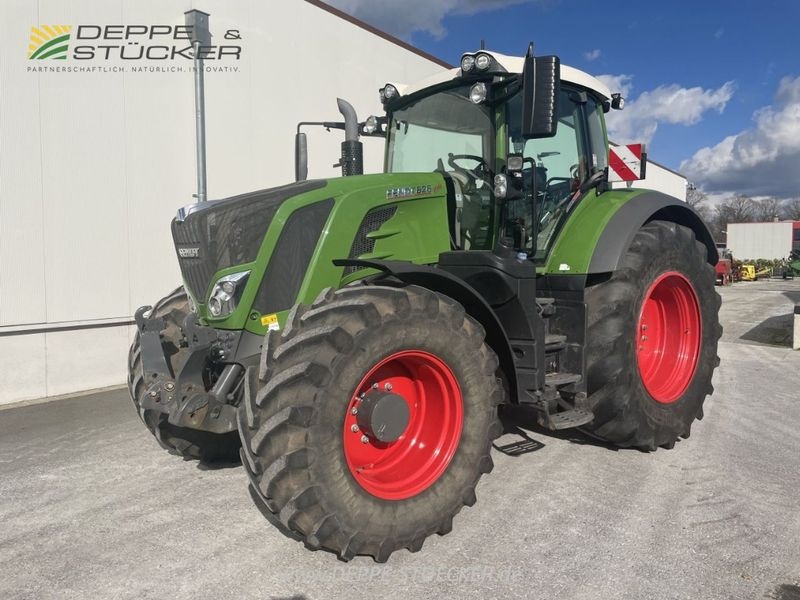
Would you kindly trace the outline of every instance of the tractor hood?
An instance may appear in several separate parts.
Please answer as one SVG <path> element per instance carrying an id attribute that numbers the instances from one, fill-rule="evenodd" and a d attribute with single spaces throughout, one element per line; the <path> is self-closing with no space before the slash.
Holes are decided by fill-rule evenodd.
<path id="1" fill-rule="evenodd" d="M 417 262 L 435 262 L 439 252 L 449 249 L 444 179 L 440 173 L 398 173 L 354 176 L 306 181 L 248 193 L 221 200 L 195 204 L 182 209 L 172 223 L 174 243 L 185 286 L 202 322 L 221 329 L 261 328 L 284 316 L 295 303 L 314 301 L 305 294 L 317 294 L 319 285 L 338 287 L 344 278 L 359 278 L 355 268 L 344 269 L 333 264 L 335 259 L 389 257 Z M 221 300 L 227 310 L 218 311 L 217 300 Z M 390 219 L 392 224 L 391 231 L 384 226 Z M 222 285 L 230 291 L 221 293 Z"/>
<path id="2" fill-rule="evenodd" d="M 243 194 L 226 199 L 194 204 L 181 210 L 172 223 L 172 232 L 177 256 L 187 291 L 197 304 L 204 304 L 214 275 L 222 270 L 254 261 L 267 230 L 279 207 L 287 199 L 325 186 L 324 179 L 297 183 Z"/>

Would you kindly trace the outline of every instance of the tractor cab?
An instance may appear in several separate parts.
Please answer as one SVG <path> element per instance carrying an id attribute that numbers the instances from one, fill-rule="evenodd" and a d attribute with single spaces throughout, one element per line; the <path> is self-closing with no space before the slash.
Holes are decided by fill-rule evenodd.
<path id="1" fill-rule="evenodd" d="M 379 92 L 387 113 L 383 133 L 387 137 L 385 171 L 391 173 L 434 171 L 441 173 L 455 193 L 454 245 L 463 250 L 492 250 L 498 246 L 509 248 L 541 262 L 547 254 L 572 203 L 589 188 L 607 181 L 608 150 L 603 113 L 622 102 L 602 82 L 583 72 L 561 65 L 556 57 L 512 57 L 486 51 L 463 54 L 461 66 L 414 85 L 387 83 Z"/>

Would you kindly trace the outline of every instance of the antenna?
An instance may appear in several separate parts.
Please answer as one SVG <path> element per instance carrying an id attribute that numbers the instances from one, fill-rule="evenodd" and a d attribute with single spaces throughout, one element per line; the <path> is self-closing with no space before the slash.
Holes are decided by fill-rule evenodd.
<path id="1" fill-rule="evenodd" d="M 481 39 L 480 44 L 480 48 L 481 50 L 485 50 L 485 40 L 483 39 Z"/>

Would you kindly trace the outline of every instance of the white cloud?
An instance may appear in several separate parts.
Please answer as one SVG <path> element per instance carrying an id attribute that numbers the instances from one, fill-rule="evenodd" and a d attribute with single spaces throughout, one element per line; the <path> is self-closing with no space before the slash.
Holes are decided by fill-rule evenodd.
<path id="1" fill-rule="evenodd" d="M 584 58 L 588 61 L 593 61 L 599 58 L 601 54 L 601 50 L 599 49 L 594 49 L 590 51 L 585 53 L 584 54 Z"/>
<path id="2" fill-rule="evenodd" d="M 626 99 L 625 108 L 621 111 L 612 110 L 606 115 L 610 138 L 619 143 L 643 142 L 648 144 L 653 138 L 660 123 L 692 125 L 700 121 L 704 113 L 711 109 L 721 113 L 734 93 L 735 86 L 733 82 L 728 82 L 716 89 L 706 89 L 699 87 L 686 88 L 676 84 L 662 85 L 650 91 L 643 92 L 634 99 L 627 99 L 633 87 L 631 75 L 601 75 L 597 77 L 606 84 L 613 92 L 620 92 Z"/>
<path id="3" fill-rule="evenodd" d="M 621 74 L 623 75 L 598 75 L 597 78 L 602 82 L 608 86 L 612 93 L 621 93 L 626 99 L 632 88 L 632 75 Z"/>
<path id="4" fill-rule="evenodd" d="M 709 192 L 741 193 L 753 196 L 771 196 L 781 198 L 800 196 L 800 92 L 800 77 L 785 77 L 780 81 L 773 104 L 757 110 L 753 116 L 754 126 L 724 139 L 714 146 L 702 148 L 681 164 L 681 170 L 693 181 Z"/>
<path id="5" fill-rule="evenodd" d="M 438 38 L 442 38 L 446 33 L 442 23 L 444 17 L 451 14 L 463 14 L 468 15 L 530 2 L 536 0 L 406 0 L 402 2 L 395 0 L 328 0 L 328 3 L 345 12 L 399 37 L 407 37 L 414 31 L 425 31 Z"/>

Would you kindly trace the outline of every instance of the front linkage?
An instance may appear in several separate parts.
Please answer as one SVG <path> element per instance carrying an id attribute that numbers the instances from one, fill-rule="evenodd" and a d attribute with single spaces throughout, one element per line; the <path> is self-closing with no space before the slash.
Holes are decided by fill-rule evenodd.
<path id="1" fill-rule="evenodd" d="M 177 369 L 173 369 L 164 351 L 162 333 L 166 326 L 164 318 L 152 316 L 152 306 L 142 306 L 135 312 L 135 320 L 140 338 L 142 363 L 146 392 L 141 400 L 141 408 L 167 414 L 169 423 L 175 426 L 221 434 L 236 431 L 235 406 L 230 403 L 243 370 L 240 364 L 226 364 L 208 392 L 204 376 L 212 356 L 223 357 L 230 354 L 238 344 L 239 333 L 221 331 L 199 325 L 196 314 L 188 313 L 181 326 L 183 338 L 179 343 L 188 349 L 188 357 Z"/>

